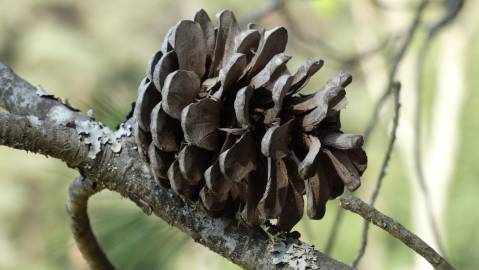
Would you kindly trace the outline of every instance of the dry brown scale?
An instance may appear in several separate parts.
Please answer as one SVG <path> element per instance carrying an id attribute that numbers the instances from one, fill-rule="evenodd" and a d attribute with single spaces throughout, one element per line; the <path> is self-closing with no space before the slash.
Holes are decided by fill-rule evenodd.
<path id="1" fill-rule="evenodd" d="M 247 225 L 256 226 L 270 219 L 277 219 L 277 227 L 287 232 L 302 218 L 304 206 L 303 194 L 307 199 L 307 214 L 312 219 L 320 219 L 324 216 L 326 202 L 342 194 L 345 187 L 352 192 L 360 186 L 360 177 L 366 168 L 367 158 L 362 148 L 363 140 L 361 135 L 344 134 L 340 130 L 340 110 L 346 106 L 345 88 L 351 81 L 351 74 L 340 72 L 315 93 L 301 96 L 296 94 L 304 85 L 324 64 L 318 57 L 309 59 L 292 75 L 285 64 L 292 58 L 284 53 L 289 35 L 283 26 L 268 30 L 251 23 L 247 30 L 241 31 L 232 12 L 226 10 L 217 14 L 218 26 L 214 26 L 205 11 L 199 10 L 193 20 L 180 21 L 168 31 L 159 51 L 155 53 L 147 64 L 146 76 L 141 83 L 134 113 L 136 120 L 135 135 L 141 157 L 149 163 L 152 173 L 161 185 L 168 187 L 185 199 L 200 200 L 207 210 L 216 214 L 235 212 Z"/>

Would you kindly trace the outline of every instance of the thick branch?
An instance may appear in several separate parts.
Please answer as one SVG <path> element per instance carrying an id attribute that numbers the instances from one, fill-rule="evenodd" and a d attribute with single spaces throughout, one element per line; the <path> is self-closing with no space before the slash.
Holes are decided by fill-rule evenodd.
<path id="1" fill-rule="evenodd" d="M 101 150 L 93 160 L 88 157 L 89 146 L 84 142 L 73 126 L 64 124 L 49 117 L 38 119 L 46 114 L 42 106 L 16 106 L 19 99 L 15 100 L 5 94 L 5 90 L 0 89 L 0 104 L 4 105 L 8 103 L 8 110 L 16 113 L 36 115 L 39 117 L 14 115 L 7 113 L 0 113 L 0 145 L 5 145 L 10 147 L 49 155 L 64 161 L 71 167 L 76 168 L 87 178 L 98 183 L 99 188 L 106 188 L 119 193 L 135 202 L 147 214 L 153 213 L 181 230 L 193 238 L 197 242 L 207 247 L 238 265 L 248 269 L 276 269 L 279 265 L 288 270 L 294 267 L 288 263 L 288 254 L 278 255 L 273 247 L 274 243 L 261 228 L 250 229 L 238 224 L 234 218 L 225 217 L 215 218 L 206 213 L 199 204 L 192 202 L 184 202 L 170 190 L 161 187 L 153 178 L 149 171 L 148 165 L 141 161 L 136 145 L 132 136 L 120 138 L 121 150 L 118 154 L 112 151 L 109 145 L 103 145 Z M 351 268 L 323 254 L 304 243 L 294 240 L 286 240 L 282 242 L 286 247 L 294 246 L 296 254 L 301 254 L 295 259 L 303 259 L 308 267 L 320 269 L 351 269 Z M 9 73 L 10 69 L 2 68 L 2 78 L 8 78 L 9 83 L 0 82 L 0 87 L 13 87 L 9 91 L 10 95 L 16 95 L 14 85 L 20 87 L 19 91 L 26 91 L 25 95 L 30 96 L 32 104 L 41 104 L 44 97 L 31 94 L 35 89 L 18 77 Z"/>
<path id="2" fill-rule="evenodd" d="M 26 81 L 17 76 L 9 67 L 1 63 L 0 64 L 0 106 L 10 112 L 19 115 L 33 115 L 41 119 L 47 119 L 51 121 L 64 124 L 78 120 L 86 120 L 86 118 L 80 115 L 74 110 L 61 102 L 60 100 L 48 95 L 39 87 L 35 87 Z"/>
<path id="3" fill-rule="evenodd" d="M 93 232 L 91 227 L 87 210 L 87 202 L 90 197 L 99 191 L 98 187 L 95 182 L 93 182 L 80 176 L 75 179 L 70 186 L 67 201 L 67 211 L 70 217 L 72 232 L 78 247 L 83 256 L 92 269 L 101 270 L 110 270 L 115 269 L 106 256 L 99 245 Z"/>
<path id="4" fill-rule="evenodd" d="M 19 116 L 5 112 L 0 112 L 0 144 L 17 149 L 43 154 L 65 161 L 70 167 L 75 168 L 94 166 L 95 161 L 86 159 L 86 155 L 89 151 L 88 146 L 82 143 L 75 129 L 62 126 L 47 120 L 41 120 L 35 116 Z"/>
<path id="5" fill-rule="evenodd" d="M 432 248 L 421 239 L 399 223 L 375 209 L 356 197 L 349 196 L 345 197 L 340 197 L 340 206 L 345 209 L 353 212 L 359 215 L 366 220 L 386 231 L 423 257 L 436 269 L 441 270 L 452 270 L 454 268 Z"/>

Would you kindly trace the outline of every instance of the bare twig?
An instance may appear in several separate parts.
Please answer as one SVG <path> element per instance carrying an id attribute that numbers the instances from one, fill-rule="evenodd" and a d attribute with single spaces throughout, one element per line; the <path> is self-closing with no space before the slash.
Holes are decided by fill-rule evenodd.
<path id="1" fill-rule="evenodd" d="M 347 56 L 342 56 L 345 55 L 323 40 L 318 38 L 313 39 L 303 33 L 303 31 L 296 23 L 285 7 L 285 0 L 273 0 L 268 5 L 240 19 L 240 24 L 243 25 L 249 22 L 255 22 L 276 11 L 280 11 L 282 16 L 291 31 L 288 33 L 296 39 L 291 40 L 296 43 L 303 50 L 311 54 L 317 54 L 307 45 L 314 45 L 320 47 L 327 56 L 332 60 L 338 63 L 342 66 L 346 66 L 349 68 L 353 68 L 362 60 L 366 59 L 375 55 L 386 48 L 397 35 L 392 35 L 387 37 L 375 47 L 366 49 L 363 51 Z"/>
<path id="2" fill-rule="evenodd" d="M 401 61 L 406 51 L 412 40 L 414 33 L 418 28 L 422 14 L 428 2 L 423 0 L 417 8 L 415 17 L 410 27 L 406 38 L 394 59 L 393 65 L 390 71 L 389 76 L 388 87 L 376 104 L 374 111 L 369 121 L 364 133 L 365 142 L 367 142 L 371 132 L 377 122 L 377 118 L 380 111 L 390 92 L 390 85 L 394 79 Z M 454 0 L 449 1 L 448 10 L 442 20 L 430 28 L 429 35 L 436 32 L 444 25 L 451 21 L 455 17 L 462 5 L 462 0 Z M 444 249 L 440 239 L 437 227 L 435 224 L 431 205 L 425 181 L 419 176 L 420 185 L 425 197 L 426 205 L 433 229 L 433 231 L 441 253 L 444 253 Z M 343 211 L 338 210 L 338 212 L 332 225 L 332 229 L 327 242 L 327 246 L 326 255 L 332 249 L 335 242 L 338 228 L 342 219 Z M 422 68 L 421 68 L 423 60 L 418 61 L 419 72 L 422 72 Z M 416 132 L 420 134 L 420 127 L 418 127 L 418 120 L 416 120 Z M 415 167 L 421 170 L 417 175 L 423 175 L 422 172 L 421 165 L 417 166 Z M 368 230 L 368 225 L 366 225 L 363 232 Z M 421 73 L 419 73 L 418 79 L 422 78 Z M 377 4 L 382 4 L 378 1 L 373 1 Z M 416 138 L 420 138 L 420 135 L 416 134 Z M 420 157 L 420 152 L 418 157 L 416 153 L 416 159 Z M 418 143 L 419 139 L 416 139 L 415 143 Z M 366 240 L 363 238 L 363 245 Z M 419 54 L 425 54 L 426 48 L 424 52 Z M 427 39 L 431 41 L 432 37 Z"/>
<path id="3" fill-rule="evenodd" d="M 347 56 L 342 56 L 345 54 L 339 51 L 322 39 L 318 38 L 311 38 L 310 35 L 306 35 L 301 27 L 296 23 L 294 19 L 289 13 L 287 9 L 281 9 L 281 14 L 290 30 L 291 28 L 290 35 L 295 38 L 292 41 L 297 43 L 302 49 L 313 55 L 317 54 L 307 46 L 308 44 L 317 46 L 322 49 L 325 54 L 331 59 L 348 68 L 353 68 L 361 61 L 375 55 L 386 48 L 397 35 L 388 36 L 375 47 L 366 49 L 363 51 Z"/>
<path id="4" fill-rule="evenodd" d="M 399 48 L 393 59 L 393 62 L 390 70 L 389 71 L 388 77 L 386 85 L 382 94 L 374 106 L 374 110 L 369 120 L 366 128 L 364 134 L 364 139 L 366 143 L 373 129 L 377 122 L 378 116 L 387 98 L 390 94 L 392 90 L 392 85 L 396 77 L 397 72 L 400 64 L 406 52 L 409 47 L 418 28 L 420 24 L 422 16 L 430 0 L 421 0 L 418 6 L 413 20 L 404 38 L 403 42 Z"/>
<path id="5" fill-rule="evenodd" d="M 82 255 L 92 269 L 105 270 L 115 269 L 99 245 L 91 227 L 89 217 L 87 211 L 87 205 L 88 199 L 100 189 L 96 183 L 80 176 L 75 179 L 70 185 L 67 200 L 67 211 L 70 217 L 72 232 L 78 247 Z"/>
<path id="6" fill-rule="evenodd" d="M 265 6 L 259 9 L 258 9 L 251 13 L 241 18 L 240 19 L 240 25 L 245 25 L 248 23 L 252 22 L 256 22 L 273 12 L 280 9 L 284 7 L 286 0 L 273 0 Z"/>
<path id="7" fill-rule="evenodd" d="M 431 44 L 433 40 L 441 30 L 451 22 L 457 16 L 463 5 L 463 0 L 449 0 L 446 6 L 446 10 L 444 16 L 439 19 L 436 23 L 429 28 L 426 38 L 420 49 L 417 59 L 417 65 L 418 73 L 416 83 L 417 94 L 415 108 L 415 115 L 414 122 L 415 126 L 414 139 L 414 166 L 420 188 L 424 198 L 426 209 L 433 233 L 438 246 L 439 251 L 443 254 L 445 254 L 445 250 L 434 213 L 429 190 L 427 186 L 423 169 L 421 147 L 422 128 L 421 123 L 421 107 L 421 95 L 424 76 L 424 64 Z"/>
<path id="8" fill-rule="evenodd" d="M 344 196 L 340 198 L 340 205 L 345 209 L 353 212 L 359 215 L 368 222 L 371 222 L 375 225 L 386 231 L 409 247 L 428 261 L 435 269 L 442 270 L 451 270 L 455 268 L 451 265 L 432 248 L 421 239 L 398 222 L 378 211 L 358 198 L 350 196 Z"/>
<path id="9" fill-rule="evenodd" d="M 384 1 L 378 0 L 370 0 L 371 3 L 375 6 L 381 9 L 389 11 L 398 11 L 396 10 L 405 11 L 410 11 L 416 8 L 416 6 L 415 1 L 411 1 L 406 3 L 397 3 L 393 4 L 389 3 L 386 4 Z M 433 3 L 438 4 L 444 2 L 440 0 L 436 0 L 438 1 L 431 1 L 431 3 Z"/>
<path id="10" fill-rule="evenodd" d="M 386 152 L 375 187 L 372 194 L 370 198 L 369 204 L 372 208 L 377 200 L 385 175 L 386 177 L 387 170 L 393 149 L 396 139 L 396 135 L 399 122 L 400 98 L 400 84 L 396 82 L 393 86 L 395 95 L 394 96 L 394 110 L 393 125 L 388 145 Z M 353 267 L 356 268 L 365 253 L 366 248 L 368 239 L 369 227 L 369 222 L 365 221 L 363 228 L 362 235 L 362 239 L 360 247 L 358 254 L 353 263 Z"/>
<path id="11" fill-rule="evenodd" d="M 385 156 L 376 185 L 370 200 L 372 206 L 376 200 L 380 190 L 383 178 L 385 177 L 386 171 L 390 158 L 392 150 L 396 137 L 396 133 L 399 121 L 399 112 L 400 104 L 399 99 L 400 83 L 392 84 L 392 88 L 396 89 L 395 102 L 395 112 L 393 122 L 393 128 L 388 147 Z M 341 208 L 338 208 L 335 218 L 331 226 L 331 230 L 328 237 L 326 246 L 325 251 L 326 254 L 330 254 L 334 246 L 344 213 Z M 369 228 L 369 223 L 365 222 L 362 233 L 362 238 L 360 248 L 358 254 L 353 263 L 354 268 L 359 262 L 364 255 L 367 244 L 367 240 Z"/>
<path id="12" fill-rule="evenodd" d="M 336 210 L 336 214 L 331 226 L 331 227 L 325 247 L 324 252 L 325 254 L 330 255 L 334 247 L 335 241 L 337 237 L 337 235 L 339 231 L 343 215 L 342 207 L 341 209 L 340 207 Z"/>

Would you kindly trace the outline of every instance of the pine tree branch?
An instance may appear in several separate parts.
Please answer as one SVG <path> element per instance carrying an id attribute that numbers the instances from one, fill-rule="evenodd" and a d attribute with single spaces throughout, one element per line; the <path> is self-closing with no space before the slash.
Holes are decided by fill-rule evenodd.
<path id="1" fill-rule="evenodd" d="M 380 97 L 376 102 L 372 113 L 365 128 L 363 137 L 366 145 L 368 142 L 371 134 L 378 121 L 379 113 L 392 92 L 394 88 L 394 83 L 401 63 L 408 49 L 412 43 L 415 35 L 418 30 L 421 23 L 422 17 L 427 7 L 431 0 L 421 0 L 421 2 L 415 6 L 415 13 L 412 21 L 405 33 L 401 44 L 395 53 L 392 62 L 385 87 Z M 341 223 L 343 212 L 340 208 L 332 225 L 331 233 L 327 242 L 327 248 L 326 253 L 328 254 L 333 247 L 336 240 L 337 231 Z M 363 229 L 363 236 L 360 250 L 355 262 L 357 264 L 363 255 L 365 251 L 367 240 L 367 233 L 369 226 L 367 222 Z M 380 1 L 373 1 L 376 5 Z"/>
<path id="2" fill-rule="evenodd" d="M 378 197 L 385 177 L 387 173 L 387 169 L 389 166 L 390 161 L 397 135 L 397 131 L 399 124 L 399 114 L 401 105 L 400 102 L 400 94 L 401 86 L 399 82 L 393 83 L 393 90 L 395 90 L 394 101 L 394 108 L 393 125 L 387 148 L 384 157 L 376 184 L 372 194 L 369 201 L 369 206 L 373 207 Z M 353 263 L 353 267 L 356 267 L 358 265 L 365 253 L 368 239 L 369 231 L 369 225 L 370 223 L 366 220 L 363 227 L 361 245 L 358 254 Z"/>
<path id="3" fill-rule="evenodd" d="M 94 182 L 81 176 L 75 179 L 70 185 L 67 200 L 67 211 L 70 217 L 72 232 L 78 247 L 84 258 L 92 269 L 111 270 L 116 269 L 110 262 L 98 243 L 91 227 L 87 209 L 88 199 L 100 190 L 95 182 Z"/>
<path id="4" fill-rule="evenodd" d="M 375 225 L 386 231 L 423 257 L 436 269 L 441 270 L 452 270 L 455 268 L 451 265 L 432 248 L 421 239 L 402 225 L 369 205 L 358 198 L 351 196 L 344 196 L 340 198 L 340 203 L 341 207 L 357 214 L 369 222 L 371 222 Z"/>
<path id="5" fill-rule="evenodd" d="M 37 89 L 16 75 L 4 65 L 0 64 L 0 106 L 9 111 L 0 113 L 0 145 L 47 155 L 64 161 L 69 166 L 78 170 L 86 178 L 96 182 L 99 187 L 115 191 L 136 203 L 148 216 L 152 213 L 178 228 L 196 241 L 245 269 L 295 269 L 295 264 L 303 259 L 307 266 L 318 269 L 350 269 L 352 268 L 327 256 L 307 244 L 294 239 L 287 239 L 276 243 L 260 228 L 251 229 L 237 223 L 234 218 L 226 217 L 215 218 L 209 215 L 199 204 L 182 200 L 170 190 L 161 187 L 153 178 L 146 164 L 141 161 L 133 136 L 127 135 L 118 139 L 121 151 L 115 153 L 110 144 L 102 144 L 95 158 L 91 158 L 91 147 L 88 143 L 88 135 L 80 134 L 78 127 L 86 123 L 92 126 L 91 131 L 98 135 L 99 124 L 87 119 L 74 111 L 63 113 L 51 113 L 57 110 L 63 112 L 69 108 L 57 100 L 52 99 L 44 94 L 37 94 Z M 294 254 L 281 252 L 289 249 L 294 249 Z M 132 124 L 131 118 L 125 125 Z M 102 132 L 101 136 L 109 136 Z"/>
<path id="6" fill-rule="evenodd" d="M 415 106 L 414 125 L 414 141 L 413 146 L 414 150 L 414 154 L 413 158 L 414 168 L 419 186 L 424 198 L 424 203 L 435 241 L 440 252 L 444 255 L 447 253 L 441 236 L 437 220 L 434 213 L 433 206 L 423 167 L 423 160 L 421 148 L 422 130 L 422 125 L 421 121 L 422 115 L 422 102 L 421 95 L 423 91 L 424 71 L 424 67 L 426 59 L 434 38 L 450 23 L 455 19 L 461 10 L 464 4 L 463 0 L 446 0 L 444 8 L 445 8 L 444 15 L 431 26 L 430 26 L 425 39 L 419 50 L 416 62 L 417 69 L 416 88 L 417 93 Z"/>
<path id="7" fill-rule="evenodd" d="M 69 122 L 88 120 L 87 118 L 79 114 L 77 110 L 68 105 L 63 103 L 60 99 L 46 93 L 40 86 L 34 87 L 28 82 L 20 78 L 7 66 L 1 63 L 0 64 L 0 107 L 1 107 L 10 112 L 19 115 L 32 115 L 42 120 L 49 120 L 61 124 L 65 124 Z"/>
<path id="8" fill-rule="evenodd" d="M 369 120 L 366 128 L 364 132 L 364 139 L 366 144 L 372 131 L 377 123 L 380 111 L 387 100 L 389 96 L 392 92 L 392 87 L 395 80 L 396 80 L 397 72 L 404 57 L 408 49 L 412 43 L 414 37 L 421 23 L 422 17 L 430 0 L 422 0 L 417 6 L 413 20 L 408 29 L 402 43 L 397 51 L 394 56 L 392 64 L 388 74 L 388 77 L 386 85 L 379 99 L 376 101 L 373 112 Z"/>
<path id="9" fill-rule="evenodd" d="M 41 154 L 57 158 L 67 163 L 69 167 L 76 168 L 81 168 L 90 166 L 94 166 L 95 161 L 86 159 L 86 156 L 89 151 L 88 146 L 82 143 L 75 129 L 69 128 L 65 126 L 61 126 L 53 122 L 42 120 L 35 116 L 20 116 L 5 112 L 0 112 L 0 145 L 7 146 L 13 148 Z"/>
<path id="10" fill-rule="evenodd" d="M 240 19 L 240 25 L 245 25 L 250 22 L 256 22 L 266 16 L 274 12 L 283 8 L 285 4 L 286 0 L 272 0 L 272 1 L 264 6 L 245 16 Z"/>

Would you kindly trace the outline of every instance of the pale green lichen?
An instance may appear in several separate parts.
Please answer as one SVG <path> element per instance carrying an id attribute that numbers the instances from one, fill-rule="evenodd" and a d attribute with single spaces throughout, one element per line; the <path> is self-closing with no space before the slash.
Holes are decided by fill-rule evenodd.
<path id="1" fill-rule="evenodd" d="M 49 111 L 47 115 L 47 118 L 52 120 L 53 121 L 58 124 L 63 124 L 67 123 L 73 119 L 75 118 L 75 112 L 72 111 L 65 106 L 63 105 L 57 105 L 52 107 Z"/>
<path id="2" fill-rule="evenodd" d="M 318 269 L 315 263 L 316 262 L 316 258 L 313 253 L 314 249 L 313 246 L 297 241 L 280 240 L 273 243 L 271 247 L 271 252 L 272 264 L 277 265 L 287 265 L 292 269 L 299 270 L 314 269 Z"/>
<path id="3" fill-rule="evenodd" d="M 222 242 L 227 251 L 227 254 L 230 255 L 235 251 L 237 247 L 237 243 L 236 239 L 227 236 L 226 229 L 231 223 L 227 220 L 221 219 L 209 220 L 208 218 L 202 225 L 204 226 L 200 232 L 200 237 L 207 241 L 216 240 Z"/>
<path id="4" fill-rule="evenodd" d="M 35 116 L 31 115 L 29 116 L 27 116 L 27 118 L 29 121 L 31 125 L 36 126 L 40 126 L 42 124 L 39 118 Z"/>
<path id="5" fill-rule="evenodd" d="M 101 146 L 107 144 L 107 143 L 111 145 L 111 150 L 116 153 L 121 152 L 121 145 L 120 138 L 125 137 L 131 136 L 131 132 L 132 128 L 131 125 L 121 124 L 119 128 L 113 133 L 110 128 L 104 126 L 101 123 L 88 120 L 89 121 L 76 121 L 76 130 L 85 143 L 90 146 L 88 157 L 95 160 L 97 154 L 101 151 Z"/>
<path id="6" fill-rule="evenodd" d="M 94 111 L 91 109 L 90 108 L 87 112 L 87 114 L 88 118 L 93 119 L 94 119 Z"/>

